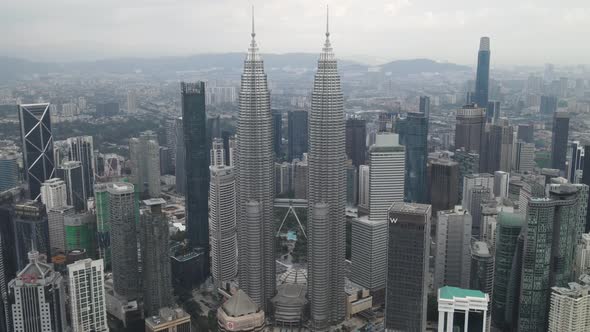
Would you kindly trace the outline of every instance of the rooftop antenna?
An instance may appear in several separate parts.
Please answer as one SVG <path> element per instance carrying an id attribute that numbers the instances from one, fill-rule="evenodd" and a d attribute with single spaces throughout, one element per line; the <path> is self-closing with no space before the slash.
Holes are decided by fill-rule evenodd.
<path id="1" fill-rule="evenodd" d="M 326 5 L 326 37 L 329 37 L 330 33 L 329 32 L 329 5 Z"/>
<path id="2" fill-rule="evenodd" d="M 254 7 L 252 4 L 252 19 L 251 17 L 252 21 L 252 29 L 251 34 L 252 38 L 254 38 L 256 34 L 255 35 L 255 30 L 254 13 Z"/>

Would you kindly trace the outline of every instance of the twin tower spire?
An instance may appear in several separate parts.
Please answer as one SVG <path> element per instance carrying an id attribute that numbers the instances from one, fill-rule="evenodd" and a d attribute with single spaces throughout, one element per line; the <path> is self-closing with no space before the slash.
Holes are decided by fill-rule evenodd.
<path id="1" fill-rule="evenodd" d="M 250 46 L 250 52 L 258 50 L 257 45 L 255 39 L 256 34 L 255 31 L 255 25 L 254 6 L 252 6 L 251 23 L 251 36 L 252 38 Z M 329 8 L 330 7 L 326 6 L 326 33 L 325 31 L 326 40 L 324 46 L 324 50 L 329 49 L 331 50 L 331 45 L 329 39 L 330 34 L 329 29 Z"/>

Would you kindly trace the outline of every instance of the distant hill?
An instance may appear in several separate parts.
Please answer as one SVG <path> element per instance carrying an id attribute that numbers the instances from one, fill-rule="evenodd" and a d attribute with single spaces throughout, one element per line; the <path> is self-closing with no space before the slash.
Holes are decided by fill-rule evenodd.
<path id="1" fill-rule="evenodd" d="M 449 63 L 444 63 L 438 62 L 428 59 L 411 59 L 409 60 L 396 60 L 379 66 L 384 73 L 391 72 L 391 74 L 397 76 L 424 73 L 442 73 L 464 71 L 470 71 L 471 67 Z"/>
<path id="2" fill-rule="evenodd" d="M 63 63 L 51 62 L 37 62 L 21 59 L 0 56 L 0 81 L 9 81 L 36 74 L 43 75 L 49 73 L 131 73 L 139 69 L 148 74 L 161 74 L 182 71 L 214 69 L 223 70 L 241 70 L 246 53 L 220 53 L 218 54 L 202 54 L 196 55 L 153 58 L 131 58 L 109 59 L 93 61 L 67 62 Z M 405 75 L 426 72 L 445 72 L 470 70 L 470 67 L 447 63 L 441 63 L 427 59 L 414 59 L 393 61 L 380 66 L 383 72 L 390 72 L 394 75 Z M 289 53 L 285 54 L 262 54 L 267 69 L 278 68 L 303 68 L 312 70 L 317 67 L 318 54 L 312 53 Z M 347 60 L 340 60 L 339 65 L 341 70 L 365 71 L 370 66 L 356 62 Z"/>

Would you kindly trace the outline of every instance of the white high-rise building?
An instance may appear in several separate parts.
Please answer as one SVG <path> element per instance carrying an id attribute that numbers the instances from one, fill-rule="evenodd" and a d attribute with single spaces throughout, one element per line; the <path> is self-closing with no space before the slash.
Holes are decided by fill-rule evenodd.
<path id="1" fill-rule="evenodd" d="M 127 94 L 127 111 L 130 113 L 135 113 L 137 110 L 137 96 L 135 91 L 134 90 L 130 90 Z"/>
<path id="2" fill-rule="evenodd" d="M 66 183 L 62 180 L 58 178 L 53 178 L 44 182 L 41 186 L 41 200 L 43 204 L 45 204 L 46 208 L 48 211 L 53 208 L 65 206 L 67 205 L 67 196 Z"/>
<path id="3" fill-rule="evenodd" d="M 129 141 L 129 146 L 131 165 L 131 179 L 137 190 L 141 193 L 147 192 L 151 198 L 155 198 L 159 197 L 161 192 L 160 179 L 160 149 L 157 134 L 151 131 L 146 131 L 140 134 L 139 138 L 131 138 Z"/>
<path id="4" fill-rule="evenodd" d="M 326 30 L 326 39 L 318 63 L 318 68 L 315 75 L 311 99 L 311 109 L 309 113 L 308 162 L 309 168 L 308 187 L 308 294 L 310 305 L 310 317 L 312 329 L 322 330 L 339 323 L 344 319 L 346 311 L 344 287 L 345 269 L 345 242 L 346 172 L 345 133 L 345 119 L 343 105 L 343 98 L 337 66 L 337 62 L 329 38 L 330 33 Z M 321 206 L 323 211 L 314 211 Z M 328 210 L 325 216 L 323 209 Z"/>
<path id="5" fill-rule="evenodd" d="M 534 170 L 535 164 L 535 147 L 534 143 L 528 143 L 520 139 L 516 144 L 516 149 L 515 155 L 514 168 L 517 172 L 522 173 L 530 173 Z"/>
<path id="6" fill-rule="evenodd" d="M 362 207 L 368 210 L 369 206 L 369 181 L 370 165 L 360 165 L 359 168 L 359 207 Z"/>
<path id="7" fill-rule="evenodd" d="M 371 290 L 379 289 L 385 287 L 387 264 L 387 214 L 390 206 L 395 202 L 404 202 L 404 188 L 405 176 L 404 172 L 405 160 L 405 148 L 399 145 L 398 134 L 382 133 L 376 135 L 376 141 L 370 150 L 370 160 L 371 168 L 361 165 L 369 170 L 368 198 L 369 215 L 353 220 L 352 227 L 351 259 L 352 261 L 351 280 L 356 283 Z"/>
<path id="8" fill-rule="evenodd" d="M 275 233 L 273 208 L 274 202 L 274 172 L 273 129 L 270 102 L 270 95 L 267 84 L 267 77 L 264 71 L 264 64 L 255 39 L 254 21 L 252 21 L 251 43 L 245 59 L 239 96 L 239 110 L 237 132 L 237 149 L 233 158 L 230 142 L 230 164 L 236 163 L 237 205 L 239 249 L 239 286 L 256 304 L 266 309 L 276 290 Z M 258 229 L 259 233 L 255 234 L 252 229 Z"/>
<path id="9" fill-rule="evenodd" d="M 438 220 L 436 230 L 436 248 L 435 265 L 434 288 L 438 289 L 444 286 L 448 286 L 459 287 L 468 289 L 470 286 L 471 250 L 472 220 L 471 215 L 460 206 L 455 206 L 455 210 L 443 211 L 438 211 Z"/>
<path id="10" fill-rule="evenodd" d="M 404 146 L 399 145 L 399 135 L 390 133 L 380 133 L 376 135 L 376 142 L 370 149 L 369 196 L 369 214 L 371 220 L 379 221 L 383 221 L 387 220 L 387 214 L 388 210 L 394 202 L 404 202 L 405 150 Z"/>
<path id="11" fill-rule="evenodd" d="M 236 197 L 235 192 L 236 188 L 234 168 L 230 166 L 210 166 L 209 216 L 209 228 L 211 252 L 211 272 L 215 282 L 219 287 L 224 282 L 232 281 L 236 276 L 238 268 L 237 263 L 237 244 L 236 221 Z"/>
<path id="12" fill-rule="evenodd" d="M 576 278 L 583 274 L 587 274 L 590 275 L 590 233 L 586 233 L 581 235 L 582 236 L 576 249 L 575 268 L 575 272 Z"/>
<path id="13" fill-rule="evenodd" d="M 67 331 L 67 325 L 65 303 L 65 294 L 63 278 L 60 273 L 54 271 L 52 265 L 45 262 L 39 254 L 39 252 L 34 249 L 28 253 L 29 262 L 8 285 L 9 291 L 10 304 L 12 315 L 12 328 L 11 332 L 46 332 Z"/>
<path id="14" fill-rule="evenodd" d="M 210 151 L 210 159 L 211 157 L 210 165 L 213 166 L 221 166 L 225 165 L 225 155 L 224 157 L 225 151 L 223 145 L 223 140 L 220 138 L 214 138 L 212 143 L 212 147 Z"/>
<path id="15" fill-rule="evenodd" d="M 494 186 L 493 188 L 495 197 L 503 198 L 507 198 L 508 194 L 510 175 L 509 173 L 502 171 L 497 171 L 495 172 L 494 173 Z"/>
<path id="16" fill-rule="evenodd" d="M 582 275 L 579 279 L 579 283 L 572 282 L 567 285 L 570 287 L 552 287 L 550 303 L 548 330 L 550 332 L 559 332 L 563 331 L 574 332 L 585 332 L 590 331 L 590 275 Z"/>
<path id="17" fill-rule="evenodd" d="M 75 211 L 73 206 L 61 206 L 59 207 L 53 207 L 47 211 L 48 219 L 48 228 L 50 248 L 50 252 L 52 256 L 60 253 L 65 255 L 66 251 L 65 230 L 64 221 L 65 217 L 73 215 Z"/>
<path id="18" fill-rule="evenodd" d="M 109 331 L 107 321 L 105 298 L 104 277 L 104 269 L 103 260 L 83 259 L 68 265 L 69 289 L 71 308 L 71 314 L 72 332 L 84 332 L 88 331 L 105 332 Z"/>

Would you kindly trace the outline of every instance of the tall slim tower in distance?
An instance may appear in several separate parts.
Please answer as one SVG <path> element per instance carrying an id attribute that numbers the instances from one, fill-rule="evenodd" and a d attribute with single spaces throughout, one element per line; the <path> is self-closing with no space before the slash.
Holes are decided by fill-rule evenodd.
<path id="1" fill-rule="evenodd" d="M 569 115 L 565 112 L 555 112 L 553 117 L 553 121 L 551 150 L 551 154 L 552 168 L 557 169 L 561 172 L 565 173 L 566 169 L 566 163 L 567 147 L 569 132 Z"/>
<path id="2" fill-rule="evenodd" d="M 422 113 L 408 113 L 406 118 L 398 122 L 397 129 L 399 136 L 401 145 L 405 146 L 406 156 L 405 183 L 405 199 L 409 202 L 424 203 L 428 202 L 427 179 L 428 131 L 428 117 Z"/>
<path id="3" fill-rule="evenodd" d="M 55 172 L 53 142 L 50 113 L 50 104 L 45 103 L 43 104 L 31 104 L 19 105 L 19 115 L 21 136 L 22 140 L 23 161 L 25 179 L 29 186 L 30 198 L 36 200 L 39 198 L 41 184 L 45 181 L 54 177 Z"/>
<path id="4" fill-rule="evenodd" d="M 182 119 L 184 139 L 185 158 L 186 186 L 185 190 L 187 218 L 187 232 L 189 243 L 192 247 L 200 247 L 207 251 L 206 257 L 209 257 L 208 212 L 209 156 L 209 147 L 206 127 L 207 123 L 205 103 L 205 82 L 187 83 L 181 82 L 182 106 Z"/>
<path id="5" fill-rule="evenodd" d="M 309 143 L 308 162 L 309 166 L 308 187 L 309 192 L 308 197 L 308 291 L 310 302 L 311 323 L 315 330 L 322 330 L 343 320 L 345 312 L 344 273 L 345 245 L 346 168 L 345 133 L 345 125 L 342 94 L 336 59 L 329 40 L 330 33 L 327 26 L 325 43 L 319 59 L 312 92 L 312 103 L 309 118 Z M 327 217 L 313 211 L 320 205 L 324 205 L 328 210 Z M 327 265 L 324 260 L 327 256 Z"/>
<path id="6" fill-rule="evenodd" d="M 275 247 L 275 233 L 273 209 L 275 187 L 272 114 L 270 107 L 270 97 L 263 61 L 258 51 L 254 29 L 254 19 L 252 19 L 251 43 L 244 64 L 239 97 L 239 110 L 237 134 L 236 168 L 237 172 L 238 218 L 240 222 L 238 229 L 239 247 L 239 286 L 257 304 L 266 309 L 275 291 L 276 286 Z M 258 234 L 252 232 L 253 227 L 260 230 Z"/>
<path id="7" fill-rule="evenodd" d="M 475 88 L 475 103 L 480 107 L 484 108 L 488 107 L 489 78 L 490 62 L 490 41 L 489 37 L 481 37 L 480 41 L 480 45 L 478 55 L 478 60 L 476 77 Z"/>

